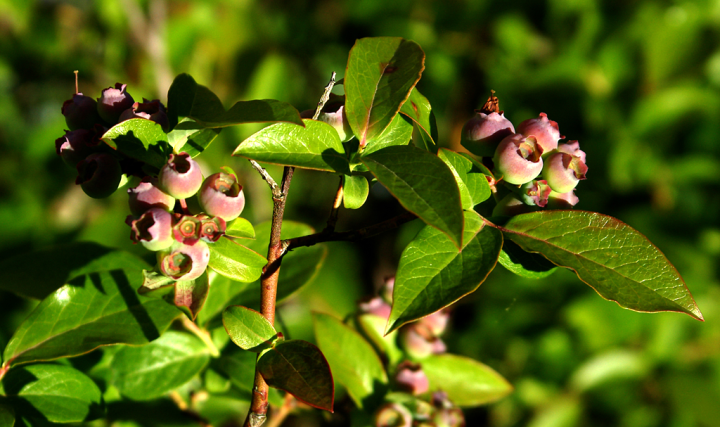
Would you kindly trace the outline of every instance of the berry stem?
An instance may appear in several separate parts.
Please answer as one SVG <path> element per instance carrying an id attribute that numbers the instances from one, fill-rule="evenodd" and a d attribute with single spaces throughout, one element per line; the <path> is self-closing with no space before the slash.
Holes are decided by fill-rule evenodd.
<path id="1" fill-rule="evenodd" d="M 78 94 L 79 92 L 78 79 L 78 75 L 79 71 L 78 70 L 74 70 L 75 80 L 75 94 Z"/>

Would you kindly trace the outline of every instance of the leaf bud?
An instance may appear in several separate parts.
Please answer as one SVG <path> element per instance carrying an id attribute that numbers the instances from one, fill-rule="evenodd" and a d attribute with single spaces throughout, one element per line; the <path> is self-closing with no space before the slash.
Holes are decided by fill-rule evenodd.
<path id="1" fill-rule="evenodd" d="M 192 196 L 198 191 L 202 183 L 202 174 L 198 163 L 188 154 L 183 152 L 178 154 L 171 154 L 167 163 L 161 169 L 158 176 L 158 186 L 166 193 L 177 199 L 184 199 Z"/>
<path id="2" fill-rule="evenodd" d="M 429 391 L 429 381 L 420 364 L 404 361 L 397 368 L 397 372 L 395 376 L 395 381 L 399 388 L 414 395 L 419 395 Z"/>
<path id="3" fill-rule="evenodd" d="M 475 116 L 466 122 L 462 130 L 461 139 L 461 145 L 473 154 L 483 157 L 492 157 L 499 143 L 506 137 L 516 132 L 511 122 L 506 118 L 502 112 L 492 112 L 488 114 L 479 110 Z"/>
<path id="4" fill-rule="evenodd" d="M 132 214 L 138 216 L 144 212 L 152 208 L 160 208 L 171 212 L 175 204 L 175 199 L 171 196 L 165 193 L 157 187 L 157 178 L 145 177 L 136 187 L 128 189 L 129 203 L 129 207 Z"/>
<path id="5" fill-rule="evenodd" d="M 228 222 L 233 220 L 241 214 L 245 205 L 245 198 L 242 190 L 242 186 L 238 184 L 236 175 L 220 172 L 207 177 L 203 182 L 198 195 L 198 200 L 203 211 L 210 215 L 219 217 Z"/>
<path id="6" fill-rule="evenodd" d="M 559 128 L 557 122 L 549 120 L 546 113 L 540 113 L 538 118 L 525 120 L 518 127 L 517 132 L 528 137 L 533 135 L 536 139 L 538 144 L 542 149 L 542 152 L 547 153 L 557 148 L 559 140 L 564 137 L 560 135 Z"/>
<path id="7" fill-rule="evenodd" d="M 65 101 L 61 109 L 62 113 L 65 117 L 66 124 L 70 130 L 85 129 L 92 129 L 95 124 L 101 122 L 101 118 L 98 113 L 97 108 L 97 102 L 93 99 L 80 93 L 75 93 L 71 99 Z"/>
<path id="8" fill-rule="evenodd" d="M 565 193 L 573 190 L 577 185 L 579 181 L 585 179 L 585 175 L 588 169 L 584 162 L 579 157 L 559 151 L 555 151 L 548 156 L 545 160 L 542 175 L 554 192 Z"/>
<path id="9" fill-rule="evenodd" d="M 113 87 L 109 87 L 103 90 L 101 96 L 97 101 L 97 111 L 102 119 L 109 124 L 113 125 L 117 123 L 118 119 L 122 112 L 132 107 L 134 103 L 132 96 L 126 92 L 126 84 L 116 83 L 114 89 Z"/>
<path id="10" fill-rule="evenodd" d="M 172 215 L 162 208 L 151 208 L 143 213 L 136 219 L 132 216 L 127 217 L 126 222 L 131 228 L 131 239 L 136 243 L 140 243 L 147 249 L 153 251 L 160 251 L 168 248 L 175 242 L 171 233 L 172 221 Z"/>
<path id="11" fill-rule="evenodd" d="M 109 196 L 117 189 L 122 177 L 122 171 L 119 163 L 117 159 L 109 154 L 101 153 L 96 153 L 89 156 L 77 164 L 78 177 L 76 179 L 76 184 L 80 185 L 85 193 L 92 198 L 104 198 Z"/>
<path id="12" fill-rule="evenodd" d="M 544 151 L 542 147 L 538 144 L 535 137 L 526 137 L 521 134 L 513 134 L 502 140 L 496 149 L 493 161 L 498 174 L 502 176 L 505 181 L 511 184 L 520 185 L 524 184 L 536 178 L 542 170 L 543 165 L 543 161 L 541 157 Z"/>
<path id="13" fill-rule="evenodd" d="M 193 280 L 201 276 L 206 269 L 210 258 L 210 251 L 208 245 L 203 240 L 199 240 L 193 245 L 187 245 L 177 242 L 173 243 L 171 247 L 163 251 L 158 252 L 157 258 L 160 271 L 166 276 L 176 280 Z"/>
<path id="14" fill-rule="evenodd" d="M 164 132 L 169 132 L 169 120 L 164 106 L 158 99 L 150 101 L 144 98 L 142 103 L 134 102 L 131 107 L 121 113 L 117 122 L 122 122 L 134 118 L 140 118 L 153 121 L 161 126 Z"/>

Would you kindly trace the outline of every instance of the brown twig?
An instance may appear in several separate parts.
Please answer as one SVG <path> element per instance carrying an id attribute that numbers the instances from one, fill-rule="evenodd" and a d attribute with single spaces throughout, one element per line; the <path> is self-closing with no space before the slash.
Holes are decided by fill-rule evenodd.
<path id="1" fill-rule="evenodd" d="M 267 182 L 270 187 L 271 191 L 272 191 L 273 199 L 278 199 L 283 197 L 280 187 L 263 167 L 254 160 L 248 159 L 254 169 L 256 169 L 263 179 Z"/>

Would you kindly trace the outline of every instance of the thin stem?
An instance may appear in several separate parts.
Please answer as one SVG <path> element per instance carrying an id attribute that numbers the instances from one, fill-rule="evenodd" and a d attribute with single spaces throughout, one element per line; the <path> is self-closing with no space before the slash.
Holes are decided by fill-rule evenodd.
<path id="1" fill-rule="evenodd" d="M 329 99 L 330 94 L 335 84 L 336 73 L 333 70 L 330 81 L 326 87 L 323 94 L 320 99 L 317 106 L 316 111 L 313 117 L 313 120 L 317 120 L 324 106 Z"/>
<path id="2" fill-rule="evenodd" d="M 77 94 L 79 93 L 78 76 L 79 71 L 78 70 L 74 70 L 75 80 L 75 94 Z"/>
<path id="3" fill-rule="evenodd" d="M 339 209 L 343 199 L 344 194 L 343 185 L 344 181 L 344 177 L 340 175 L 340 180 L 334 201 L 327 223 L 326 228 L 322 231 L 328 233 L 334 231 L 338 219 Z"/>
<path id="4" fill-rule="evenodd" d="M 278 185 L 265 169 L 259 164 L 254 160 L 248 159 L 254 169 L 256 169 L 261 176 L 269 185 L 273 195 L 273 199 L 277 199 L 282 197 L 281 189 Z"/>
<path id="5" fill-rule="evenodd" d="M 186 200 L 184 199 L 179 199 L 179 202 L 183 212 L 185 215 L 189 215 L 189 211 Z"/>
<path id="6" fill-rule="evenodd" d="M 182 323 L 185 328 L 192 333 L 202 340 L 210 352 L 213 357 L 220 357 L 220 352 L 212 340 L 208 332 L 201 329 L 192 321 L 186 316 L 182 316 Z"/>

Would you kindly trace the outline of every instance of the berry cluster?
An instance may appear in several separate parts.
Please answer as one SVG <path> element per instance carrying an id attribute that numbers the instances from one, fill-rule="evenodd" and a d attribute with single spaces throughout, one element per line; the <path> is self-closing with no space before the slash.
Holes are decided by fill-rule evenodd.
<path id="1" fill-rule="evenodd" d="M 503 180 L 512 192 L 499 201 L 493 215 L 512 215 L 539 208 L 549 207 L 566 208 L 574 206 L 579 200 L 573 192 L 579 181 L 584 179 L 588 169 L 584 152 L 580 150 L 578 141 L 558 142 L 565 137 L 560 134 L 558 123 L 549 119 L 545 113 L 540 113 L 539 118 L 524 120 L 516 129 L 498 108 L 497 97 L 491 96 L 487 103 L 463 127 L 461 144 L 473 154 L 486 158 L 486 164 L 490 164 L 497 181 L 490 184 L 495 185 Z"/>

